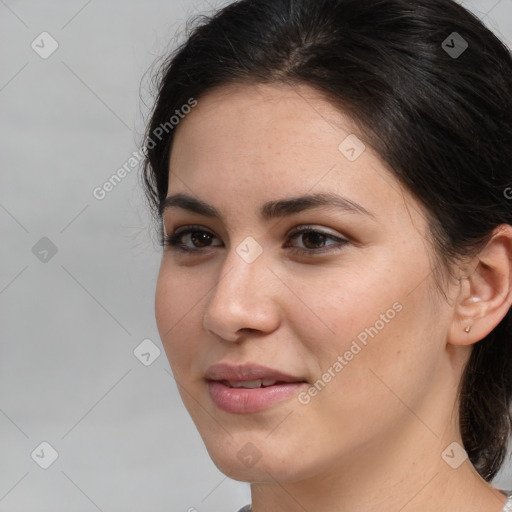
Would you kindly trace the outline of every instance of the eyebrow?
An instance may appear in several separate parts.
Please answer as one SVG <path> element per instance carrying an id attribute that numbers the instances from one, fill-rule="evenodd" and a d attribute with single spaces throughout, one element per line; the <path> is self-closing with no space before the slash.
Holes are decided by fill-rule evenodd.
<path id="1" fill-rule="evenodd" d="M 375 215 L 359 204 L 341 196 L 331 193 L 318 193 L 315 194 L 270 201 L 263 204 L 260 210 L 261 217 L 266 220 L 290 216 L 311 209 L 321 207 L 335 207 L 347 212 L 361 214 L 375 219 Z M 161 216 L 170 208 L 180 208 L 208 217 L 218 219 L 224 222 L 224 217 L 217 208 L 201 200 L 183 193 L 179 193 L 168 197 L 161 203 L 159 211 Z"/>

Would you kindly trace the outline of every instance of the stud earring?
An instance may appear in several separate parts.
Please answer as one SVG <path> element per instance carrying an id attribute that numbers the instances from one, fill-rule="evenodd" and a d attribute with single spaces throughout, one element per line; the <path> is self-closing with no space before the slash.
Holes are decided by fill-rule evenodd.
<path id="1" fill-rule="evenodd" d="M 467 333 L 469 333 L 471 330 L 471 326 L 468 326 L 463 330 Z"/>

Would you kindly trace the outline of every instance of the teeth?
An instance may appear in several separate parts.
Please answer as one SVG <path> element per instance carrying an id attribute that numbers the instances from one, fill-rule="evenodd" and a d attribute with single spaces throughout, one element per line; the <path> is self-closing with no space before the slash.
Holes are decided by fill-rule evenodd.
<path id="1" fill-rule="evenodd" d="M 260 379 L 256 379 L 258 380 L 246 381 L 234 383 L 234 387 L 247 388 L 257 388 L 261 387 L 262 382 Z"/>
<path id="2" fill-rule="evenodd" d="M 225 381 L 230 387 L 235 388 L 243 388 L 254 389 L 256 388 L 274 385 L 278 381 L 270 379 L 256 379 L 258 380 L 244 381 Z"/>

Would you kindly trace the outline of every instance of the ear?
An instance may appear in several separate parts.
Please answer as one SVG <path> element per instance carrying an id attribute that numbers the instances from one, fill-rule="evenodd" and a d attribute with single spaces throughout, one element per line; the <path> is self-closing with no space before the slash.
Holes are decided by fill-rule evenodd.
<path id="1" fill-rule="evenodd" d="M 448 342 L 454 345 L 470 345 L 479 341 L 489 334 L 500 323 L 511 307 L 512 303 L 512 225 L 505 224 L 497 227 L 488 243 L 481 252 L 472 259 L 468 266 L 469 270 L 461 281 L 459 293 L 455 303 L 453 320 L 448 333 Z"/>

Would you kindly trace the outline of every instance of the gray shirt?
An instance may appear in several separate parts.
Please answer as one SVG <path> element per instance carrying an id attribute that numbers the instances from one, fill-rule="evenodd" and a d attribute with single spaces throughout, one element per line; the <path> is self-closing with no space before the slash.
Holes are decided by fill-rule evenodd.
<path id="1" fill-rule="evenodd" d="M 506 493 L 508 497 L 507 501 L 504 506 L 501 510 L 500 512 L 512 512 L 512 490 L 508 491 L 499 489 L 501 492 Z M 249 504 L 240 509 L 238 512 L 252 512 L 251 505 Z"/>

